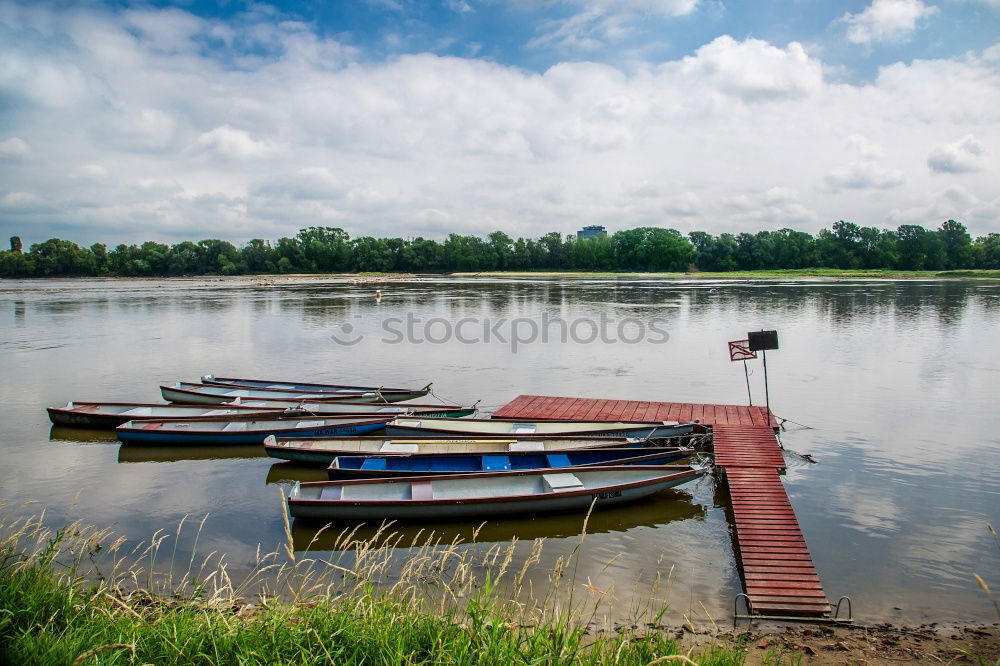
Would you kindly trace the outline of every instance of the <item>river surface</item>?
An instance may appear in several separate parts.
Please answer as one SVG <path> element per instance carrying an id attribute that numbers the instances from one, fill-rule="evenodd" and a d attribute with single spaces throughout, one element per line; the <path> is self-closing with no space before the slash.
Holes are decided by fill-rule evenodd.
<path id="1" fill-rule="evenodd" d="M 120 447 L 111 434 L 52 428 L 43 408 L 72 400 L 159 401 L 158 384 L 206 375 L 420 387 L 432 380 L 438 397 L 463 404 L 479 400 L 486 414 L 521 393 L 572 396 L 747 404 L 743 364 L 729 362 L 726 343 L 761 327 L 779 330 L 781 348 L 768 355 L 770 399 L 774 413 L 789 420 L 782 435 L 788 467 L 784 481 L 829 597 L 851 597 L 856 617 L 868 621 L 994 621 L 996 613 L 972 573 L 1000 590 L 1000 549 L 986 527 L 1000 523 L 1000 283 L 947 281 L 677 281 L 658 279 L 516 279 L 434 278 L 380 282 L 276 278 L 236 279 L 0 281 L 0 495 L 10 513 L 45 510 L 52 525 L 70 516 L 113 528 L 133 540 L 148 539 L 157 528 L 172 532 L 184 516 L 207 518 L 196 549 L 223 552 L 235 568 L 252 562 L 258 545 L 271 550 L 285 541 L 279 501 L 290 480 L 320 478 L 323 474 L 274 461 L 252 447 L 206 450 Z M 636 612 L 655 577 L 670 578 L 670 614 L 729 617 L 739 583 L 723 491 L 709 476 L 640 504 L 595 513 L 580 546 L 581 516 L 487 521 L 471 548 L 486 548 L 518 538 L 513 567 L 530 554 L 532 538 L 545 538 L 541 563 L 531 571 L 537 590 L 559 557 L 577 550 L 576 584 L 607 592 L 609 618 L 623 620 Z M 401 528 L 406 534 L 431 526 L 446 540 L 470 540 L 476 524 L 449 523 Z M 750 364 L 753 403 L 763 403 L 763 370 L 758 360 Z M 315 526 L 293 525 L 295 547 L 305 548 L 316 533 Z M 181 535 L 178 553 L 194 548 L 194 537 Z M 312 550 L 334 547 L 323 534 Z"/>

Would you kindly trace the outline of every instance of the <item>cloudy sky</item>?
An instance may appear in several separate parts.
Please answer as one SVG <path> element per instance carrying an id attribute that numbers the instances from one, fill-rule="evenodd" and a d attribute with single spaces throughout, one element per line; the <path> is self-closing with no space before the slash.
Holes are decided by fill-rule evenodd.
<path id="1" fill-rule="evenodd" d="M 1000 0 L 871 0 L 840 2 L 793 0 L 395 0 L 252 3 L 235 0 L 160 2 L 0 2 L 0 235 L 20 235 L 27 245 L 55 235 L 82 243 L 223 238 L 241 243 L 253 237 L 273 239 L 311 225 L 339 226 L 356 235 L 443 237 L 452 232 L 536 236 L 597 223 L 615 229 L 646 225 L 734 233 L 789 226 L 812 232 L 841 219 L 884 228 L 912 222 L 934 228 L 947 218 L 961 219 L 975 236 L 1000 231 Z"/>

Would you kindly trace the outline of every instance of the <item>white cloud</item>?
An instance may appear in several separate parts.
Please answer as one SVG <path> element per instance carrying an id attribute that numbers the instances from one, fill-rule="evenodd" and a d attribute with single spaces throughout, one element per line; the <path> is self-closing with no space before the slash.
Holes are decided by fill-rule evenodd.
<path id="1" fill-rule="evenodd" d="M 680 69 L 689 78 L 735 96 L 750 99 L 803 96 L 816 92 L 821 88 L 823 81 L 821 64 L 807 55 L 801 44 L 792 41 L 785 50 L 758 39 L 750 39 L 740 42 L 729 36 L 721 36 L 696 51 L 695 55 L 683 58 Z"/>
<path id="2" fill-rule="evenodd" d="M 31 147 L 24 141 L 18 137 L 10 137 L 0 141 L 0 159 L 21 159 L 27 157 L 31 152 Z"/>
<path id="3" fill-rule="evenodd" d="M 857 161 L 836 168 L 830 171 L 826 178 L 827 183 L 833 190 L 848 189 L 887 189 L 897 187 L 903 184 L 904 180 L 903 171 L 884 167 L 873 161 Z"/>
<path id="4" fill-rule="evenodd" d="M 985 168 L 987 153 L 985 147 L 970 134 L 958 141 L 934 148 L 927 159 L 928 167 L 933 171 L 939 173 L 964 173 L 980 171 Z"/>
<path id="5" fill-rule="evenodd" d="M 678 17 L 690 14 L 697 9 L 700 0 L 563 0 L 562 4 L 576 8 L 576 12 L 565 18 L 543 21 L 539 27 L 539 35 L 527 44 L 528 48 L 551 47 L 566 50 L 584 51 L 595 50 L 610 43 L 621 43 L 633 33 L 637 25 L 650 14 L 671 17 Z"/>
<path id="6" fill-rule="evenodd" d="M 107 179 L 110 174 L 106 168 L 98 164 L 87 164 L 79 167 L 70 174 L 70 177 L 88 181 L 99 181 Z"/>
<path id="7" fill-rule="evenodd" d="M 234 128 L 227 124 L 224 124 L 198 136 L 194 145 L 195 152 L 211 154 L 228 159 L 243 159 L 263 157 L 273 152 L 274 148 L 270 141 L 254 139 L 246 130 Z"/>
<path id="8" fill-rule="evenodd" d="M 846 36 L 850 42 L 860 44 L 870 44 L 874 42 L 891 42 L 906 41 L 917 29 L 920 21 L 932 16 L 939 11 L 936 7 L 926 5 L 922 0 L 875 0 L 859 14 L 845 14 L 840 20 L 848 25 Z"/>
<path id="9" fill-rule="evenodd" d="M 952 185 L 944 189 L 925 196 L 919 204 L 910 207 L 891 210 L 886 219 L 894 225 L 909 224 L 919 224 L 928 227 L 935 227 L 947 219 L 955 219 L 963 221 L 972 229 L 988 228 L 993 231 L 997 231 L 996 221 L 1000 219 L 1000 197 L 989 199 L 980 199 L 977 195 L 958 185 Z"/>

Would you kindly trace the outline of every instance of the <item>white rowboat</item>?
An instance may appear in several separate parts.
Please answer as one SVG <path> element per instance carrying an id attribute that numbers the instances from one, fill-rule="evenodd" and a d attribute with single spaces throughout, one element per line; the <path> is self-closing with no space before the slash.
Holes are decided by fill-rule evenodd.
<path id="1" fill-rule="evenodd" d="M 450 519 L 555 512 L 587 512 L 592 505 L 597 509 L 634 501 L 687 482 L 704 474 L 705 470 L 672 466 L 636 466 L 599 467 L 561 472 L 496 472 L 450 476 L 422 476 L 403 479 L 375 479 L 298 483 L 293 486 L 287 499 L 290 513 L 297 518 L 324 520 Z"/>

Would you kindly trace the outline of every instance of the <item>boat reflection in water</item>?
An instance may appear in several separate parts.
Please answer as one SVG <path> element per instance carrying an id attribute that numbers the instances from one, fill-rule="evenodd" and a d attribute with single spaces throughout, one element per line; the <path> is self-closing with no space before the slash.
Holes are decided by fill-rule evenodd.
<path id="1" fill-rule="evenodd" d="M 161 462 L 172 462 L 190 460 L 239 459 L 262 458 L 267 457 L 261 445 L 177 446 L 157 446 L 121 444 L 118 456 L 118 463 Z"/>
<path id="2" fill-rule="evenodd" d="M 296 481 L 328 481 L 328 473 L 326 467 L 300 465 L 293 462 L 276 462 L 270 466 L 266 478 L 266 484 L 272 485 L 284 483 L 290 485 Z M 287 495 L 287 487 L 285 490 Z"/>
<path id="3" fill-rule="evenodd" d="M 577 512 L 538 516 L 534 518 L 493 519 L 484 521 L 429 521 L 376 524 L 370 522 L 362 524 L 344 522 L 332 523 L 325 527 L 322 522 L 294 520 L 292 527 L 293 545 L 296 551 L 322 552 L 351 550 L 374 539 L 384 543 L 388 535 L 392 535 L 390 542 L 397 542 L 401 545 L 424 544 L 429 541 L 443 544 L 475 542 L 479 544 L 540 539 L 556 539 L 579 536 L 583 530 L 585 515 Z M 594 511 L 587 522 L 586 531 L 588 535 L 622 532 L 641 527 L 660 527 L 676 521 L 705 518 L 707 507 L 693 502 L 691 495 L 684 490 L 669 489 L 636 503 Z M 343 537 L 346 533 L 352 534 L 348 540 Z"/>
<path id="4" fill-rule="evenodd" d="M 113 430 L 100 430 L 89 428 L 76 428 L 64 426 L 52 426 L 50 430 L 49 437 L 50 441 L 55 441 L 85 443 L 95 443 L 118 442 L 115 431 Z"/>

